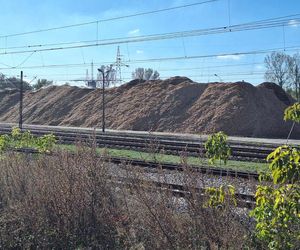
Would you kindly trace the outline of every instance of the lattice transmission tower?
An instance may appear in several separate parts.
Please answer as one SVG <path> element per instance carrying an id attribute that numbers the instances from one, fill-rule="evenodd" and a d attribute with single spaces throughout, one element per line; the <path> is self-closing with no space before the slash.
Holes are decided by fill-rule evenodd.
<path id="1" fill-rule="evenodd" d="M 129 65 L 126 65 L 126 64 L 122 62 L 122 56 L 120 52 L 120 47 L 118 46 L 117 50 L 116 63 L 115 61 L 114 65 L 116 68 L 116 80 L 114 84 L 121 85 L 123 83 L 122 74 L 122 67 L 129 67 Z"/>

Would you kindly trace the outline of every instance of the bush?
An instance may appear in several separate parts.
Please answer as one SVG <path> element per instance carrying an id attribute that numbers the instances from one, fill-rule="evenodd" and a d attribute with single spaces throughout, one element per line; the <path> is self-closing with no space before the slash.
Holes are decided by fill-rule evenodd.
<path id="1" fill-rule="evenodd" d="M 12 148 L 30 148 L 35 149 L 42 153 L 48 152 L 53 149 L 56 143 L 56 139 L 54 135 L 52 134 L 45 135 L 40 137 L 36 137 L 32 135 L 29 131 L 22 132 L 19 128 L 13 128 L 11 134 L 9 135 L 1 135 L 0 138 L 0 151 L 4 151 L 5 149 Z"/>
<path id="2" fill-rule="evenodd" d="M 209 163 L 214 164 L 216 160 L 220 160 L 220 162 L 223 161 L 225 165 L 227 161 L 231 154 L 231 151 L 229 146 L 227 142 L 227 136 L 224 132 L 219 132 L 209 136 L 207 142 L 206 140 L 205 146 L 206 154 L 209 159 Z"/>
<path id="3" fill-rule="evenodd" d="M 270 249 L 300 249 L 300 149 L 286 145 L 277 148 L 269 155 L 267 159 L 270 163 L 269 167 L 271 175 L 266 177 L 273 182 L 267 185 L 266 184 L 258 185 L 256 193 L 256 208 L 250 213 L 256 220 L 256 236 Z M 298 102 L 292 106 L 286 109 L 284 115 L 284 120 L 291 120 L 295 122 L 300 122 L 300 106 Z M 266 176 L 262 176 L 261 178 L 262 182 Z"/>
<path id="4" fill-rule="evenodd" d="M 229 206 L 224 206 L 222 213 L 217 209 L 203 207 L 207 199 L 195 191 L 194 186 L 204 177 L 199 173 L 193 173 L 187 168 L 182 172 L 172 173 L 181 177 L 182 183 L 191 195 L 184 199 L 174 196 L 171 191 L 160 189 L 148 182 L 145 176 L 150 175 L 147 170 L 124 165 L 117 167 L 105 161 L 97 155 L 95 148 L 83 147 L 79 145 L 74 153 L 60 150 L 51 155 L 44 155 L 34 156 L 8 152 L 4 153 L 0 159 L 0 249 L 139 249 L 202 249 L 227 248 L 236 249 L 246 245 L 246 239 L 249 235 L 248 225 L 243 224 L 239 215 Z M 166 179 L 168 175 L 161 171 L 160 178 Z"/>

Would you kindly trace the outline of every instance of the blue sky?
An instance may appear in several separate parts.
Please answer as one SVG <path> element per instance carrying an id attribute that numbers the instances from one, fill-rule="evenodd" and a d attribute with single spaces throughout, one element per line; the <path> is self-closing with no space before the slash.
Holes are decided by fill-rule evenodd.
<path id="1" fill-rule="evenodd" d="M 0 36 L 0 71 L 8 76 L 19 75 L 20 70 L 23 70 L 27 80 L 42 78 L 53 80 L 59 84 L 67 81 L 75 85 L 83 85 L 83 82 L 71 82 L 75 79 L 85 79 L 86 69 L 90 69 L 89 62 L 95 61 L 95 69 L 105 63 L 114 61 L 118 44 L 86 48 L 18 54 L 3 54 L 3 52 L 12 52 L 20 49 L 9 49 L 9 47 L 25 46 L 42 44 L 120 38 L 131 38 L 137 36 L 220 27 L 296 14 L 300 14 L 300 0 L 221 0 L 196 6 L 159 13 L 128 18 L 107 22 L 100 22 L 71 28 L 11 37 L 5 37 L 11 34 L 99 20 L 200 2 L 205 0 L 176 0 L 164 1 L 154 0 L 150 1 L 134 0 L 129 1 L 121 0 L 110 1 L 92 0 L 65 0 L 57 1 L 45 0 L 41 1 L 33 0 L 0 0 L 1 12 L 0 19 L 1 23 Z M 286 52 L 291 54 L 296 53 L 300 47 L 300 24 L 292 21 L 289 25 L 267 29 L 224 33 L 219 34 L 134 43 L 120 44 L 122 59 L 131 67 L 121 69 L 125 81 L 129 80 L 132 72 L 137 67 L 152 67 L 160 72 L 162 78 L 178 75 L 186 76 L 198 82 L 229 81 L 236 81 L 243 80 L 256 84 L 263 81 L 264 66 L 263 62 L 265 54 L 234 55 L 230 53 L 272 49 L 295 46 L 294 50 Z M 211 57 L 203 58 L 175 60 L 163 60 L 151 62 L 147 59 L 160 58 L 204 56 L 206 55 L 216 55 Z M 75 67 L 68 66 L 51 68 L 46 66 L 58 64 L 82 64 Z M 134 63 L 137 60 L 146 60 L 145 62 Z M 30 70 L 30 66 L 42 66 Z M 226 56 L 217 56 L 222 54 L 229 54 Z"/>

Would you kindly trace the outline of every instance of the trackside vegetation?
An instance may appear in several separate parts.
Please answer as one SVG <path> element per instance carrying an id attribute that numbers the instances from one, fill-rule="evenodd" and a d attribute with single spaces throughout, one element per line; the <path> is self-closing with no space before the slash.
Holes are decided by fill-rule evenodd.
<path id="1" fill-rule="evenodd" d="M 261 184 L 257 187 L 256 196 L 256 208 L 250 213 L 256 219 L 256 236 L 265 243 L 266 246 L 270 249 L 300 249 L 300 149 L 286 145 L 276 148 L 266 159 L 270 162 L 269 167 L 271 173 L 266 175 L 261 175 Z M 285 110 L 284 119 L 300 123 L 300 103 L 295 103 L 293 106 L 289 107 Z M 272 185 L 267 185 L 263 180 L 268 180 L 272 182 Z"/>
<path id="2" fill-rule="evenodd" d="M 97 148 L 96 151 L 100 155 L 105 154 L 110 157 L 123 157 L 128 159 L 137 160 L 152 161 L 162 163 L 171 163 L 180 164 L 184 161 L 187 165 L 202 166 L 209 166 L 222 168 L 236 170 L 254 172 L 264 172 L 268 170 L 268 165 L 265 163 L 249 162 L 243 161 L 227 160 L 226 165 L 224 163 L 217 161 L 213 164 L 210 164 L 208 159 L 204 158 L 190 156 L 186 157 L 155 152 L 155 153 L 137 151 L 133 150 L 125 149 L 101 148 Z M 64 149 L 69 150 L 74 152 L 76 149 L 76 145 L 57 145 L 56 147 L 59 149 Z"/>
<path id="3" fill-rule="evenodd" d="M 216 160 L 218 160 L 226 165 L 227 161 L 231 154 L 231 150 L 230 147 L 227 142 L 227 135 L 223 132 L 221 131 L 219 132 L 209 136 L 208 139 L 205 144 L 206 154 L 210 164 L 214 164 Z"/>
<path id="4" fill-rule="evenodd" d="M 300 249 L 300 151 L 299 147 L 293 147 L 289 145 L 284 145 L 275 149 L 267 158 L 269 165 L 269 171 L 260 175 L 260 185 L 257 186 L 256 195 L 256 206 L 249 214 L 256 220 L 255 230 L 255 236 L 261 243 L 263 249 Z M 236 189 L 232 186 L 226 187 L 222 186 L 219 188 L 207 188 L 206 192 L 210 197 L 207 203 L 209 207 L 218 207 L 225 203 L 226 198 L 232 201 L 232 205 L 236 205 L 233 195 Z M 284 120 L 290 120 L 294 122 L 300 123 L 300 103 L 296 103 L 286 109 L 284 115 Z M 220 157 L 220 153 L 226 143 L 220 136 L 216 136 L 215 142 L 207 145 L 212 145 L 216 155 L 212 154 L 210 156 L 213 160 Z"/>
<path id="5" fill-rule="evenodd" d="M 22 132 L 19 128 L 13 128 L 11 134 L 0 135 L 0 151 L 3 151 L 8 149 L 29 148 L 35 149 L 42 153 L 48 152 L 53 149 L 56 143 L 56 139 L 54 135 L 50 134 L 45 135 L 40 137 L 33 136 L 29 131 Z"/>
<path id="6" fill-rule="evenodd" d="M 255 194 L 256 201 L 253 210 L 239 208 L 235 194 L 238 192 L 238 181 L 222 186 L 222 179 L 219 186 L 204 186 L 205 195 L 195 192 L 195 185 L 204 177 L 185 168 L 181 173 L 181 181 L 189 195 L 183 197 L 175 197 L 171 191 L 157 188 L 142 177 L 148 176 L 152 177 L 150 172 L 124 164 L 112 174 L 111 165 L 99 157 L 99 153 L 109 155 L 127 153 L 97 148 L 95 144 L 89 147 L 85 145 L 78 145 L 74 148 L 56 145 L 56 139 L 52 134 L 36 138 L 29 131 L 23 132 L 16 128 L 9 134 L 0 136 L 0 183 L 0 249 L 255 249 L 286 250 L 300 249 L 300 148 L 286 144 L 275 149 L 267 158 L 269 170 L 260 174 L 259 182 L 254 182 L 251 192 Z M 209 137 L 205 145 L 209 165 L 218 162 L 224 166 L 230 165 L 229 157 L 231 153 L 226 136 L 222 131 Z M 300 104 L 296 103 L 285 110 L 284 120 L 300 124 Z M 8 149 L 33 148 L 43 153 L 55 150 L 56 154 L 40 154 L 36 157 L 30 157 Z M 167 180 L 171 177 L 162 171 L 161 176 L 162 180 Z M 158 154 L 151 155 L 146 156 L 159 161 Z M 183 157 L 182 162 L 188 162 Z"/>

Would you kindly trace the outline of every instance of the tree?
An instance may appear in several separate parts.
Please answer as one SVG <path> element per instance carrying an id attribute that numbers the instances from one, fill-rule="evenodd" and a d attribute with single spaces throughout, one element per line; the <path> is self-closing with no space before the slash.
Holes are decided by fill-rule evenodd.
<path id="1" fill-rule="evenodd" d="M 132 73 L 132 77 L 133 79 L 144 80 L 145 69 L 143 68 L 136 68 L 134 72 Z"/>
<path id="2" fill-rule="evenodd" d="M 265 61 L 267 69 L 265 76 L 266 80 L 272 81 L 276 83 L 281 87 L 285 87 L 286 91 L 296 98 L 299 102 L 300 98 L 300 54 L 298 53 L 291 56 L 284 53 L 278 52 L 274 52 L 270 55 L 266 56 Z"/>
<path id="3" fill-rule="evenodd" d="M 145 69 L 145 73 L 144 76 L 145 80 L 150 80 L 153 74 L 153 69 L 149 68 L 147 69 Z"/>
<path id="4" fill-rule="evenodd" d="M 289 81 L 290 85 L 295 92 L 295 96 L 298 102 L 300 99 L 300 54 L 298 53 L 291 56 L 287 56 L 287 60 L 288 72 Z"/>
<path id="5" fill-rule="evenodd" d="M 286 83 L 288 82 L 289 78 L 289 72 L 288 68 L 287 55 L 283 53 L 279 52 L 272 52 L 271 55 L 267 55 L 264 60 L 267 70 L 265 73 L 265 80 L 274 82 L 283 88 Z"/>
<path id="6" fill-rule="evenodd" d="M 269 162 L 269 172 L 260 175 L 259 179 L 260 183 L 257 187 L 255 195 L 256 201 L 256 207 L 249 213 L 256 220 L 255 231 L 255 236 L 261 241 L 262 245 L 260 249 L 300 249 L 300 148 L 288 145 L 284 145 L 274 150 L 267 158 Z M 237 204 L 234 196 L 235 188 L 232 186 L 221 186 L 217 188 L 215 187 L 206 188 L 206 192 L 208 199 L 206 206 L 216 208 L 221 207 L 228 201 L 236 206 Z M 217 140 L 211 140 L 214 138 L 210 137 L 204 148 L 212 150 L 208 156 L 211 160 L 219 157 L 219 153 L 223 147 L 219 145 L 224 144 L 226 137 L 222 136 Z M 285 110 L 284 117 L 285 121 L 290 120 L 294 122 L 300 123 L 300 103 L 296 103 Z"/>
<path id="7" fill-rule="evenodd" d="M 103 74 L 104 72 L 105 83 L 105 87 L 109 87 L 111 85 L 116 83 L 116 71 L 113 67 L 113 65 L 109 65 L 109 66 L 102 65 L 98 70 L 99 72 L 97 77 L 98 83 L 99 81 L 101 86 L 102 86 L 103 80 Z"/>
<path id="8" fill-rule="evenodd" d="M 159 79 L 159 75 L 158 71 L 154 70 L 151 68 L 146 69 L 144 68 L 136 68 L 134 72 L 132 73 L 132 77 L 133 79 L 144 80 L 155 80 Z"/>
<path id="9" fill-rule="evenodd" d="M 5 75 L 1 73 L 0 74 L 0 82 L 3 82 L 5 79 Z"/>
<path id="10" fill-rule="evenodd" d="M 19 89 L 20 87 L 20 82 L 21 82 L 19 78 L 13 77 L 6 77 L 4 74 L 0 73 L 0 89 L 7 89 L 5 88 L 14 89 Z M 23 80 L 23 86 L 24 90 L 30 90 L 32 89 L 31 85 L 27 82 Z"/>
<path id="11" fill-rule="evenodd" d="M 158 71 L 155 70 L 153 73 L 152 78 L 154 80 L 159 79 L 160 73 L 159 75 Z"/>
<path id="12" fill-rule="evenodd" d="M 48 86 L 53 84 L 53 81 L 49 81 L 46 79 L 38 79 L 37 83 L 33 85 L 33 87 L 36 91 L 37 90 L 43 87 Z"/>
<path id="13" fill-rule="evenodd" d="M 269 170 L 270 168 L 270 174 L 260 176 L 260 180 L 272 180 L 272 185 L 258 185 L 256 193 L 256 208 L 250 213 L 256 220 L 256 236 L 265 243 L 269 249 L 300 249 L 300 148 L 285 145 L 280 147 L 279 147 L 268 156 L 267 160 L 270 161 Z M 300 122 L 300 103 L 297 103 L 285 110 L 284 120 L 291 120 L 295 122 Z"/>

